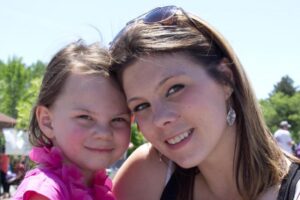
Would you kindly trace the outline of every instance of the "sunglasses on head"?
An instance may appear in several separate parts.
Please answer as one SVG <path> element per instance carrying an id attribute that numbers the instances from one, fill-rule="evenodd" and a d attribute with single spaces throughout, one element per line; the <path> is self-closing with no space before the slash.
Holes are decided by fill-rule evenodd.
<path id="1" fill-rule="evenodd" d="M 148 12 L 143 14 L 136 18 L 128 22 L 127 25 L 131 24 L 137 21 L 141 20 L 146 24 L 156 23 L 160 23 L 164 25 L 170 23 L 165 23 L 172 19 L 178 11 L 180 11 L 188 18 L 189 18 L 187 14 L 185 13 L 183 9 L 175 6 L 167 6 L 163 7 L 158 7 L 153 9 Z"/>
<path id="2" fill-rule="evenodd" d="M 196 29 L 200 31 L 196 24 L 194 22 L 182 8 L 175 6 L 171 5 L 171 6 L 158 7 L 153 9 L 148 12 L 143 14 L 132 20 L 126 23 L 126 27 L 121 30 L 113 40 L 110 44 L 113 44 L 115 40 L 121 36 L 128 26 L 128 25 L 141 21 L 145 24 L 148 24 L 159 23 L 162 25 L 172 25 L 177 24 L 177 19 L 176 21 L 175 15 L 179 12 L 181 12 Z"/>

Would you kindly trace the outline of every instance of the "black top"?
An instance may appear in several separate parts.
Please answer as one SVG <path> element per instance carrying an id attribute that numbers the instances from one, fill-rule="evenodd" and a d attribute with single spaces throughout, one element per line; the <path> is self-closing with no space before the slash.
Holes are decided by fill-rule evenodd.
<path id="1" fill-rule="evenodd" d="M 290 166 L 289 172 L 288 173 L 283 180 L 278 194 L 277 200 L 293 200 L 295 195 L 296 186 L 298 182 L 300 179 L 300 164 L 298 163 L 292 163 Z M 176 177 L 175 173 L 173 173 L 165 188 L 164 189 L 161 197 L 160 200 L 175 200 L 178 194 L 179 184 L 178 186 L 178 181 Z"/>
<path id="2" fill-rule="evenodd" d="M 277 200 L 293 200 L 295 195 L 296 186 L 300 178 L 300 167 L 299 163 L 292 163 L 290 166 L 289 172 L 288 173 L 283 180 L 278 194 Z"/>
<path id="3" fill-rule="evenodd" d="M 161 197 L 160 200 L 175 200 L 177 196 L 178 192 L 178 186 L 179 188 L 178 184 L 177 177 L 176 179 L 175 173 L 173 173 L 165 188 L 164 189 Z"/>

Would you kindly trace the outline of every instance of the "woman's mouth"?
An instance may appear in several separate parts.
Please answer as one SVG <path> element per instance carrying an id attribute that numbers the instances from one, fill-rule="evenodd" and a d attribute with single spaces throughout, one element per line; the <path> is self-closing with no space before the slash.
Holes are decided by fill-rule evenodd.
<path id="1" fill-rule="evenodd" d="M 177 144 L 189 137 L 192 133 L 194 129 L 193 128 L 189 130 L 170 139 L 166 140 L 166 143 L 173 145 Z"/>

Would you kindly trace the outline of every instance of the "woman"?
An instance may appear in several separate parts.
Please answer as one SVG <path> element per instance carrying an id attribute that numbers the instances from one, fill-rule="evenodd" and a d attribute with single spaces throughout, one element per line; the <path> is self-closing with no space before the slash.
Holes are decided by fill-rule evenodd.
<path id="1" fill-rule="evenodd" d="M 276 145 L 263 119 L 259 106 L 243 68 L 236 55 L 224 38 L 214 29 L 201 19 L 175 6 L 168 6 L 155 9 L 131 21 L 127 25 L 117 36 L 111 44 L 111 52 L 115 63 L 112 68 L 121 84 L 126 95 L 128 104 L 142 133 L 151 144 L 146 144 L 133 153 L 121 168 L 114 179 L 115 185 L 113 190 L 117 198 L 122 200 L 191 199 L 228 199 L 232 200 L 245 199 L 257 199 L 266 200 L 283 198 L 285 192 L 289 191 L 284 177 L 294 172 L 288 173 L 292 162 L 299 162 L 293 158 L 285 156 Z M 297 199 L 299 192 L 287 192 Z M 292 188 L 296 187 L 297 179 Z"/>

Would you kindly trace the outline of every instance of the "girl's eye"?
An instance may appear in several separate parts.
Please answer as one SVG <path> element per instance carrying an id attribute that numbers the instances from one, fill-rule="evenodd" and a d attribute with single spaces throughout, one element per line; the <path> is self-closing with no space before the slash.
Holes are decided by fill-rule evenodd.
<path id="1" fill-rule="evenodd" d="M 141 104 L 140 104 L 134 107 L 133 112 L 138 112 L 145 109 L 151 105 L 148 103 L 143 103 Z"/>
<path id="2" fill-rule="evenodd" d="M 177 92 L 185 87 L 183 84 L 177 84 L 173 86 L 167 91 L 166 97 L 171 96 L 169 95 L 173 95 L 172 94 Z"/>
<path id="3" fill-rule="evenodd" d="M 80 119 L 85 120 L 91 121 L 92 119 L 93 121 L 92 117 L 91 117 L 88 115 L 80 115 L 76 118 Z"/>
<path id="4" fill-rule="evenodd" d="M 113 127 L 117 128 L 120 127 L 118 128 L 123 127 L 129 127 L 130 125 L 130 119 L 125 118 L 121 117 L 115 117 L 117 118 L 113 118 L 111 122 Z"/>
<path id="5" fill-rule="evenodd" d="M 112 119 L 112 122 L 126 122 L 127 124 L 128 120 L 126 119 L 121 117 L 117 117 L 117 118 Z"/>

